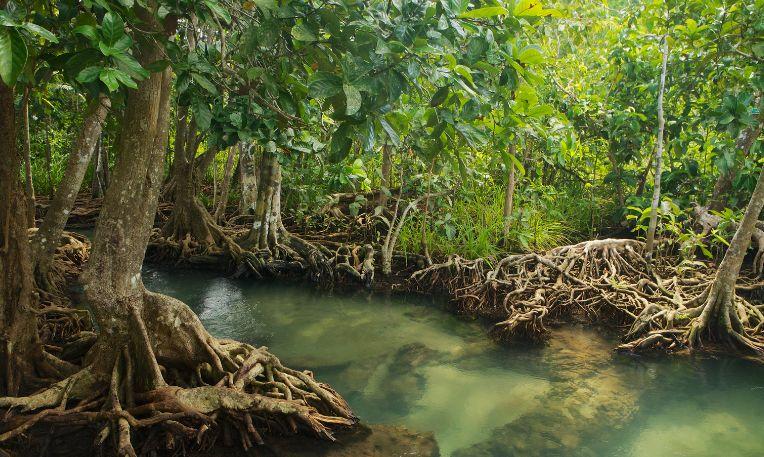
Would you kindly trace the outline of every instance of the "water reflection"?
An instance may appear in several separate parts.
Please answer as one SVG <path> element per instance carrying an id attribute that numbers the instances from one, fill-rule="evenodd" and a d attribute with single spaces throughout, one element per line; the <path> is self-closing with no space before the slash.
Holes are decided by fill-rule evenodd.
<path id="1" fill-rule="evenodd" d="M 297 368 L 309 368 L 343 394 L 364 422 L 406 425 L 410 429 L 434 432 L 443 456 L 672 456 L 764 456 L 764 440 L 759 430 L 764 423 L 759 414 L 764 408 L 764 369 L 750 362 L 730 359 L 632 358 L 612 353 L 613 341 L 599 332 L 577 328 L 559 330 L 546 346 L 497 347 L 487 339 L 482 325 L 452 316 L 420 298 L 371 296 L 365 293 L 334 294 L 296 285 L 272 284 L 235 281 L 200 272 L 145 270 L 147 287 L 185 300 L 199 315 L 211 333 L 267 346 L 286 363 Z"/>

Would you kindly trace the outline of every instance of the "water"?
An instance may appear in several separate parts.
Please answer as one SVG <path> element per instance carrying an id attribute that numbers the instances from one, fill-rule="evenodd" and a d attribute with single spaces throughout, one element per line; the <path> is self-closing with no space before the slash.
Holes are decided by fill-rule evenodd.
<path id="1" fill-rule="evenodd" d="M 236 281 L 202 272 L 146 270 L 144 280 L 150 289 L 175 296 L 193 307 L 212 334 L 267 346 L 289 367 L 313 370 L 318 378 L 339 390 L 364 422 L 404 425 L 416 431 L 434 432 L 443 456 L 465 457 L 482 456 L 764 456 L 764 367 L 751 362 L 727 358 L 636 358 L 613 353 L 614 340 L 594 331 L 580 328 L 558 330 L 547 346 L 500 347 L 489 341 L 481 324 L 454 317 L 426 300 L 416 297 L 384 297 L 365 293 L 333 294 L 305 286 Z"/>

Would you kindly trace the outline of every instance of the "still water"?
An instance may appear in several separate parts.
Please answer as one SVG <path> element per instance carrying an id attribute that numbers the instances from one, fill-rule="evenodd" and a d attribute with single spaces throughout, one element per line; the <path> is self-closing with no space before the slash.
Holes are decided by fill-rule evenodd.
<path id="1" fill-rule="evenodd" d="M 418 297 L 331 293 L 306 286 L 230 280 L 205 272 L 146 269 L 144 279 L 148 288 L 182 299 L 194 309 L 212 334 L 266 346 L 292 368 L 308 369 L 342 393 L 364 422 L 403 425 L 413 430 L 434 433 L 443 456 L 466 457 L 497 456 L 764 456 L 764 367 L 751 362 L 727 358 L 637 358 L 613 353 L 614 340 L 597 332 L 580 328 L 557 330 L 548 345 L 499 347 L 487 339 L 483 325 L 453 316 L 430 301 Z"/>

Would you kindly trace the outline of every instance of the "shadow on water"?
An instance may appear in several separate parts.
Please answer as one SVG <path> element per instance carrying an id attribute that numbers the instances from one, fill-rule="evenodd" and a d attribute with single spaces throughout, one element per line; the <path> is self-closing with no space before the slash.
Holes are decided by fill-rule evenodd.
<path id="1" fill-rule="evenodd" d="M 148 288 L 178 297 L 193 307 L 211 333 L 270 347 L 287 365 L 309 368 L 343 394 L 366 423 L 402 425 L 414 430 L 434 432 L 443 456 L 715 456 L 719 455 L 764 456 L 764 436 L 759 431 L 764 423 L 764 368 L 751 362 L 725 358 L 633 358 L 613 353 L 614 340 L 593 330 L 574 327 L 558 330 L 547 345 L 500 347 L 489 341 L 480 323 L 464 321 L 419 297 L 329 293 L 306 286 L 235 281 L 196 271 L 166 271 L 147 268 L 144 277 Z"/>

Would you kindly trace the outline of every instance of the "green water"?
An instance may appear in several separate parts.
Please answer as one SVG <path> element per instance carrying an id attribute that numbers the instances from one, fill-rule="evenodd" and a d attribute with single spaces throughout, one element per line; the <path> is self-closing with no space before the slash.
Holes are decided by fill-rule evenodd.
<path id="1" fill-rule="evenodd" d="M 268 346 L 283 362 L 295 368 L 309 368 L 344 395 L 360 418 L 366 422 L 404 425 L 413 430 L 434 432 L 443 456 L 764 456 L 764 367 L 743 360 L 700 358 L 636 358 L 612 353 L 613 341 L 599 332 L 578 328 L 559 330 L 546 346 L 499 347 L 488 340 L 480 324 L 459 319 L 419 297 L 386 297 L 364 293 L 334 294 L 304 286 L 236 281 L 201 272 L 146 270 L 144 280 L 149 288 L 180 298 L 193 307 L 212 334 Z"/>

